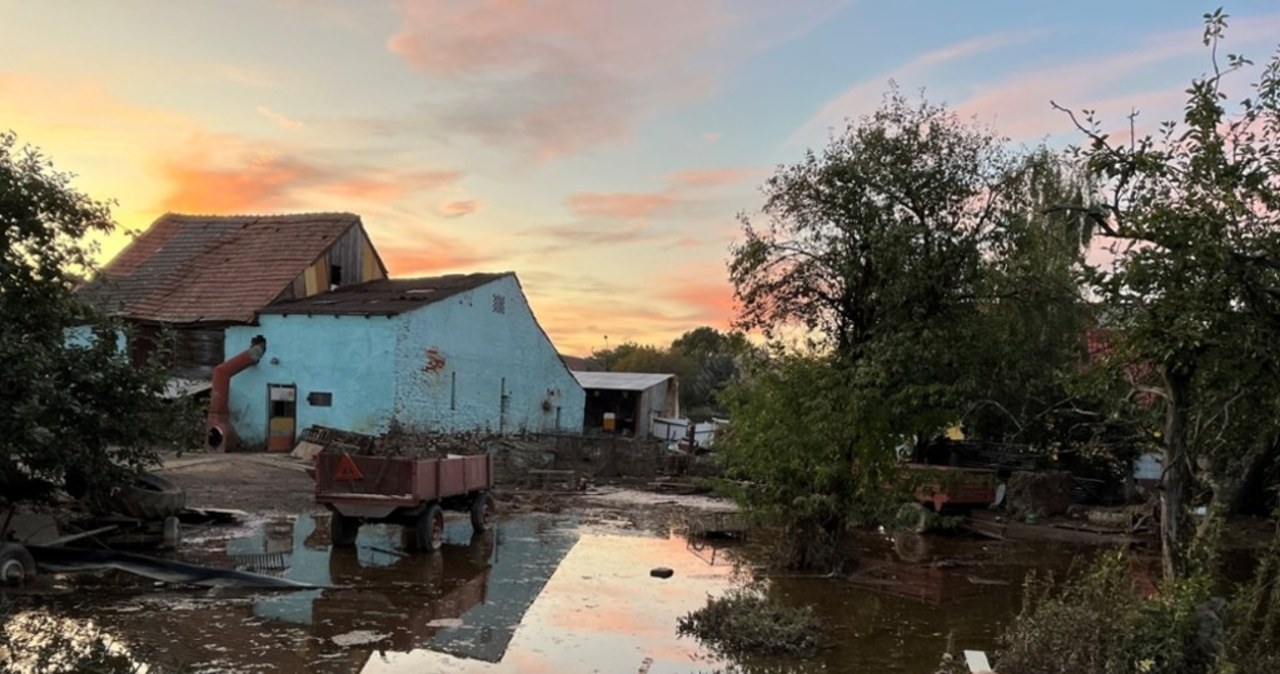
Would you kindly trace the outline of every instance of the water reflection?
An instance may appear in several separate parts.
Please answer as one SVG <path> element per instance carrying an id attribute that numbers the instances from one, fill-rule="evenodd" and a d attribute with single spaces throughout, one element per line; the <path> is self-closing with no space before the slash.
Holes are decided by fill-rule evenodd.
<path id="1" fill-rule="evenodd" d="M 403 674 L 427 671 L 466 672 L 711 671 L 722 665 L 694 640 L 676 638 L 675 619 L 741 581 L 730 561 L 751 554 L 740 546 L 696 546 L 671 533 L 626 532 L 583 525 L 574 519 L 531 515 L 503 520 L 491 534 L 473 539 L 466 520 L 448 522 L 445 549 L 439 554 L 407 554 L 399 527 L 363 527 L 355 549 L 330 549 L 325 516 L 272 519 L 254 536 L 223 542 L 196 561 L 225 565 L 257 563 L 287 578 L 323 585 L 326 589 L 287 593 L 209 592 L 133 586 L 125 592 L 108 577 L 79 592 L 42 599 L 42 608 L 79 619 L 89 618 L 145 651 L 200 671 L 236 672 L 253 671 Z M 949 632 L 959 647 L 990 649 L 1000 626 L 1018 609 L 1018 589 L 1028 569 L 1067 565 L 1076 551 L 1057 545 L 1040 546 L 933 537 L 922 555 L 903 555 L 904 542 L 870 534 L 856 541 L 860 570 L 853 578 L 776 577 L 768 590 L 787 603 L 812 605 L 823 624 L 825 648 L 807 662 L 750 664 L 814 672 L 933 672 Z M 653 566 L 671 567 L 676 573 L 667 581 L 649 577 Z"/>

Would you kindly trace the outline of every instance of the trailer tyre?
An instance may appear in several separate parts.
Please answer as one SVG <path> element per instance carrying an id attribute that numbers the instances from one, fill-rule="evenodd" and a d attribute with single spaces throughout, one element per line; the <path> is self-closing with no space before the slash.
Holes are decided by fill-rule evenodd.
<path id="1" fill-rule="evenodd" d="M 175 516 L 185 509 L 186 501 L 186 492 L 170 481 L 150 473 L 141 473 L 134 476 L 131 482 L 122 487 L 112 494 L 109 503 L 112 510 L 126 516 L 148 521 L 158 521 L 170 516 Z"/>
<path id="2" fill-rule="evenodd" d="M 929 530 L 933 523 L 933 514 L 921 504 L 914 502 L 907 502 L 902 505 L 897 512 L 894 519 L 897 528 L 918 534 L 922 534 Z"/>
<path id="3" fill-rule="evenodd" d="M 479 492 L 472 501 L 470 510 L 470 514 L 472 526 L 475 533 L 482 533 L 486 531 L 491 527 L 495 509 L 495 503 L 493 497 L 487 492 Z"/>
<path id="4" fill-rule="evenodd" d="M 336 548 L 348 548 L 354 545 L 358 534 L 360 523 L 358 519 L 345 516 L 335 512 L 330 517 L 330 531 L 331 545 Z"/>
<path id="5" fill-rule="evenodd" d="M 13 543 L 1 543 L 0 548 L 0 585 L 20 586 L 28 582 L 36 576 L 37 570 L 34 560 L 31 554 L 24 546 Z"/>
<path id="6" fill-rule="evenodd" d="M 416 549 L 423 551 L 439 551 L 443 545 L 444 535 L 444 512 L 438 504 L 432 504 L 418 516 L 414 537 Z"/>

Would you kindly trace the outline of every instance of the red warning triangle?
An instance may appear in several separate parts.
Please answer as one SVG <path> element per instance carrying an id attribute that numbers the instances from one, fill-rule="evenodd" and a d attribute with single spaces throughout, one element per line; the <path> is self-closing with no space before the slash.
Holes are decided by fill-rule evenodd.
<path id="1" fill-rule="evenodd" d="M 363 475 L 349 454 L 344 452 L 333 477 L 334 481 L 355 481 L 363 479 Z"/>

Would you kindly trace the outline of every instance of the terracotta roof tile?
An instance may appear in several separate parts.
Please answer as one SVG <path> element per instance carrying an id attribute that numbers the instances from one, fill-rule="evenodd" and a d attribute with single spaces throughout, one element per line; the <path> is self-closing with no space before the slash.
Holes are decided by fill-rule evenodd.
<path id="1" fill-rule="evenodd" d="M 252 321 L 256 312 L 272 301 L 304 270 L 352 227 L 361 225 L 359 216 L 347 213 L 252 216 L 200 216 L 165 214 L 105 267 L 97 278 L 81 291 L 84 297 L 104 309 L 136 319 L 178 323 L 210 321 L 243 323 Z"/>

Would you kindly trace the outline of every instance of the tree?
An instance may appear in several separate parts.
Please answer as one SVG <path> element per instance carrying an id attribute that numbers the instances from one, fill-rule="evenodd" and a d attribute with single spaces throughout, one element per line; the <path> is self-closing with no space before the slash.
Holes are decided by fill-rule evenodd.
<path id="1" fill-rule="evenodd" d="M 743 361 L 756 353 L 756 349 L 742 332 L 723 333 L 709 326 L 703 326 L 685 333 L 671 343 L 671 352 L 682 354 L 694 366 L 691 378 L 681 383 L 682 405 L 689 417 L 701 421 L 716 415 L 727 415 L 727 409 L 720 398 L 723 391 L 739 377 Z"/>
<path id="2" fill-rule="evenodd" d="M 739 325 L 775 337 L 788 325 L 805 330 L 812 353 L 778 361 L 778 370 L 748 376 L 733 405 L 734 432 L 722 448 L 729 466 L 758 484 L 746 504 L 771 516 L 818 520 L 792 529 L 821 528 L 821 540 L 838 541 L 838 531 L 881 489 L 880 469 L 904 440 L 927 437 L 981 409 L 1001 409 L 1000 417 L 1014 416 L 1014 431 L 992 422 L 983 423 L 993 435 L 1015 432 L 1054 403 L 1051 396 L 1031 387 L 1078 364 L 1083 331 L 1077 329 L 1080 298 L 1073 274 L 1088 234 L 1087 220 L 1076 214 L 1048 217 L 1035 204 L 1049 195 L 1074 194 L 1062 165 L 1044 152 L 1020 157 L 1007 151 L 1003 141 L 985 129 L 964 123 L 944 107 L 911 103 L 893 90 L 880 109 L 834 138 L 821 153 L 808 152 L 800 163 L 783 167 L 765 184 L 764 229 L 742 216 L 744 241 L 733 248 L 729 268 L 740 306 Z M 814 493 L 821 510 L 794 509 L 786 499 L 801 498 Z M 767 430 L 787 428 L 784 437 Z M 785 423 L 798 415 L 805 423 Z"/>
<path id="3" fill-rule="evenodd" d="M 723 333 L 709 326 L 703 326 L 685 333 L 666 347 L 626 342 L 612 348 L 594 351 L 591 358 L 610 372 L 639 372 L 676 374 L 679 382 L 681 411 L 687 416 L 699 421 L 726 412 L 718 400 L 719 393 L 737 376 L 739 370 L 738 361 L 754 349 L 744 335 L 738 332 Z"/>
<path id="4" fill-rule="evenodd" d="M 727 465 L 723 487 L 761 521 L 780 526 L 783 534 L 775 540 L 781 566 L 802 569 L 834 569 L 842 563 L 847 525 L 855 518 L 871 519 L 883 504 L 879 497 L 892 455 L 881 452 L 874 430 L 867 427 L 873 421 L 850 413 L 858 403 L 842 369 L 833 365 L 834 355 L 779 351 L 767 359 L 753 362 L 742 381 L 730 387 L 725 396 L 733 422 L 727 436 L 716 443 Z"/>
<path id="5" fill-rule="evenodd" d="M 1131 127 L 1128 143 L 1114 142 L 1091 111 L 1078 116 L 1064 109 L 1087 142 L 1077 151 L 1105 188 L 1095 204 L 1066 204 L 1059 210 L 1086 213 L 1112 241 L 1113 264 L 1097 268 L 1091 283 L 1104 303 L 1118 337 L 1117 356 L 1150 368 L 1154 381 L 1135 380 L 1144 393 L 1154 396 L 1162 412 L 1161 542 L 1165 576 L 1173 580 L 1185 573 L 1190 526 L 1188 514 L 1197 462 L 1202 459 L 1221 467 L 1236 466 L 1253 445 L 1274 443 L 1280 355 L 1280 56 L 1268 61 L 1250 94 L 1230 116 L 1224 107 L 1226 77 L 1251 63 L 1242 57 L 1228 54 L 1224 70 L 1217 56 L 1228 18 L 1219 10 L 1205 16 L 1204 44 L 1211 49 L 1212 73 L 1191 82 L 1182 122 L 1164 122 L 1155 135 L 1138 136 Z"/>
<path id="6" fill-rule="evenodd" d="M 117 347 L 121 326 L 82 303 L 75 294 L 76 285 L 93 270 L 92 250 L 85 242 L 87 236 L 110 232 L 114 226 L 108 205 L 70 188 L 70 176 L 56 171 L 48 160 L 32 148 L 19 146 L 15 133 L 0 134 L 0 234 L 3 238 L 3 253 L 0 257 L 0 380 L 5 383 L 0 395 L 0 493 L 8 498 L 37 497 L 52 484 L 60 484 L 70 470 L 95 483 L 110 484 L 126 470 L 139 468 L 155 459 L 153 447 L 170 433 L 169 410 L 160 399 L 165 377 L 158 367 L 134 367 Z"/>

